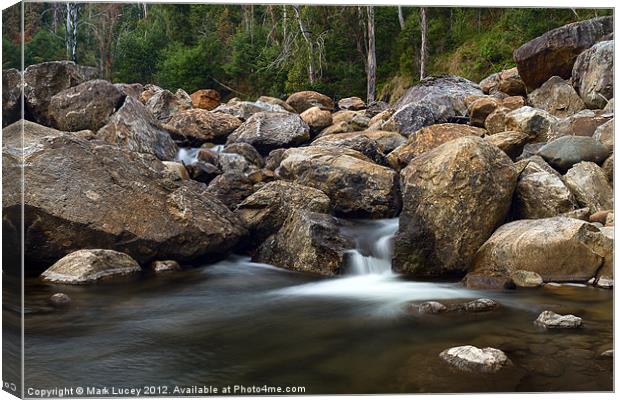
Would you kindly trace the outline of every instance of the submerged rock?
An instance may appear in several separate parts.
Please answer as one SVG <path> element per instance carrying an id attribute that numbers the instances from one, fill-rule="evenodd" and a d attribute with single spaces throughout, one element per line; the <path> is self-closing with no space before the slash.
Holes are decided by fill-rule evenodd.
<path id="1" fill-rule="evenodd" d="M 165 260 L 161 261 L 155 261 L 150 264 L 150 268 L 153 272 L 157 273 L 168 272 L 178 271 L 183 270 L 179 264 L 179 263 L 173 260 Z"/>
<path id="2" fill-rule="evenodd" d="M 458 369 L 469 372 L 488 373 L 494 373 L 512 364 L 505 353 L 500 350 L 486 347 L 482 349 L 469 345 L 451 348 L 443 351 L 438 356 L 452 366 Z"/>
<path id="3" fill-rule="evenodd" d="M 422 314 L 435 314 L 447 311 L 448 309 L 446 306 L 441 303 L 434 301 L 430 301 L 422 303 L 418 307 L 418 312 Z"/>
<path id="4" fill-rule="evenodd" d="M 57 308 L 63 308 L 69 306 L 72 300 L 71 300 L 70 296 L 64 293 L 56 293 L 49 297 L 49 303 L 53 306 Z"/>
<path id="5" fill-rule="evenodd" d="M 40 275 L 44 280 L 56 283 L 73 284 L 83 284 L 93 282 L 102 278 L 132 274 L 141 271 L 139 264 L 127 254 L 111 250 L 97 249 L 91 250 L 80 250 L 71 253 L 59 260 L 44 272 Z"/>
<path id="6" fill-rule="evenodd" d="M 542 312 L 538 317 L 535 322 L 538 325 L 542 326 L 546 328 L 554 329 L 575 328 L 582 326 L 582 319 L 571 314 L 567 315 L 561 315 L 548 310 Z"/>
<path id="7" fill-rule="evenodd" d="M 472 312 L 478 312 L 489 311 L 495 309 L 499 307 L 499 303 L 491 299 L 484 298 L 480 298 L 464 304 L 465 311 Z"/>

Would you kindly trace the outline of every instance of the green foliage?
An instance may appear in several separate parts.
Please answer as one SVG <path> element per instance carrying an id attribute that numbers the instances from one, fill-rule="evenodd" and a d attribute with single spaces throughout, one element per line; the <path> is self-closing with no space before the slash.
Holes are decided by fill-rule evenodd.
<path id="1" fill-rule="evenodd" d="M 2 42 L 2 68 L 5 69 L 13 68 L 20 69 L 21 67 L 21 59 L 20 48 L 16 45 L 11 42 L 7 37 L 3 37 Z"/>
<path id="2" fill-rule="evenodd" d="M 63 37 L 43 29 L 36 32 L 30 41 L 25 44 L 24 49 L 24 61 L 25 65 L 35 64 L 51 60 L 60 60 L 66 58 L 66 50 Z"/>

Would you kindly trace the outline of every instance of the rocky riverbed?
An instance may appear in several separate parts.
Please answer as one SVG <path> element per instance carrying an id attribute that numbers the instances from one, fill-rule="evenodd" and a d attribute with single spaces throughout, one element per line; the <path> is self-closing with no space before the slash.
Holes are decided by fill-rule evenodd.
<path id="1" fill-rule="evenodd" d="M 610 360 L 600 354 L 611 349 L 614 220 L 613 201 L 613 30 L 610 16 L 559 27 L 515 49 L 515 68 L 499 72 L 477 83 L 455 76 L 429 77 L 409 89 L 395 104 L 351 98 L 334 99 L 313 91 L 294 92 L 286 100 L 263 96 L 255 101 L 232 99 L 222 104 L 218 93 L 208 88 L 190 95 L 181 89 L 172 92 L 152 84 L 122 84 L 93 78 L 91 69 L 64 61 L 30 65 L 25 71 L 3 70 L 3 221 L 5 272 L 19 275 L 22 180 L 28 339 L 33 382 L 48 384 L 51 376 L 40 366 L 64 353 L 60 382 L 79 375 L 87 384 L 89 368 L 114 365 L 128 355 L 121 349 L 139 343 L 134 362 L 152 367 L 165 351 L 176 356 L 167 371 L 139 378 L 147 382 L 183 370 L 182 382 L 227 376 L 269 381 L 302 360 L 314 360 L 312 373 L 289 371 L 288 380 L 306 382 L 320 393 L 343 393 L 348 380 L 354 393 L 413 391 L 561 390 L 611 390 Z M 69 346 L 78 350 L 90 339 L 98 344 L 72 374 Z M 384 360 L 374 378 L 352 367 L 373 365 L 373 360 Z M 497 374 L 493 382 L 471 382 L 467 374 Z M 499 304 L 479 314 L 467 311 L 486 304 L 485 298 Z M 256 361 L 260 351 L 277 354 L 272 361 Z M 132 374 L 115 375 L 110 368 L 108 379 L 121 382 Z M 428 372 L 415 375 L 417 361 L 429 366 Z M 25 119 L 19 117 L 22 78 Z M 94 331 L 113 331 L 114 343 Z M 558 331 L 549 327 L 569 324 L 576 329 Z M 398 371 L 388 384 L 386 372 Z M 294 343 L 312 343 L 300 351 Z"/>

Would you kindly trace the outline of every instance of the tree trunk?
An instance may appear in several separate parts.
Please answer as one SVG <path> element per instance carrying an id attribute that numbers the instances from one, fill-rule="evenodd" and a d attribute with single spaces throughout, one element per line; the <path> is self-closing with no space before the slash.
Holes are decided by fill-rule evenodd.
<path id="1" fill-rule="evenodd" d="M 296 17 L 298 21 L 300 28 L 302 34 L 307 44 L 308 52 L 308 75 L 310 84 L 313 85 L 315 81 L 315 74 L 313 62 L 314 52 L 314 47 L 310 36 L 310 32 L 306 28 L 304 23 L 301 17 L 300 12 L 299 5 L 292 6 L 295 11 Z"/>
<path id="2" fill-rule="evenodd" d="M 367 103 L 370 103 L 375 100 L 376 82 L 376 63 L 375 40 L 375 29 L 374 8 L 368 5 L 367 10 L 368 16 L 367 20 L 368 30 L 368 40 L 367 85 Z"/>
<path id="3" fill-rule="evenodd" d="M 283 30 L 283 42 L 286 43 L 287 31 L 287 6 L 285 5 L 283 5 L 283 16 L 282 20 Z"/>
<path id="4" fill-rule="evenodd" d="M 66 41 L 67 57 L 68 59 L 77 63 L 77 29 L 78 7 L 79 7 L 76 3 L 72 3 L 68 2 L 70 3 L 66 3 L 66 8 L 67 12 L 66 19 Z"/>
<path id="5" fill-rule="evenodd" d="M 398 6 L 398 17 L 401 30 L 404 30 L 405 24 L 405 23 L 402 6 Z"/>
<path id="6" fill-rule="evenodd" d="M 426 8 L 422 7 L 420 11 L 421 15 L 421 21 L 420 25 L 421 31 L 421 40 L 420 61 L 420 81 L 425 77 L 425 73 L 427 52 L 427 21 Z"/>

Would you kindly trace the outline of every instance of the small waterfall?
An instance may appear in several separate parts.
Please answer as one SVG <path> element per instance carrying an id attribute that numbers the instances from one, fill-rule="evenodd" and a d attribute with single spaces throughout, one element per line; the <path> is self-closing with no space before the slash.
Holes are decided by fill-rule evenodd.
<path id="1" fill-rule="evenodd" d="M 391 264 L 392 252 L 392 239 L 398 228 L 398 219 L 368 221 L 361 221 L 356 223 L 352 228 L 348 228 L 348 234 L 354 238 L 356 242 L 356 248 L 349 251 L 348 264 L 346 270 L 347 273 L 355 275 L 376 274 L 392 274 Z"/>
<path id="2" fill-rule="evenodd" d="M 203 148 L 200 147 L 196 148 L 192 148 L 188 147 L 186 148 L 180 147 L 175 158 L 175 161 L 182 163 L 185 165 L 189 165 L 197 161 L 198 152 Z M 208 149 L 218 153 L 222 151 L 225 145 L 214 145 Z"/>

